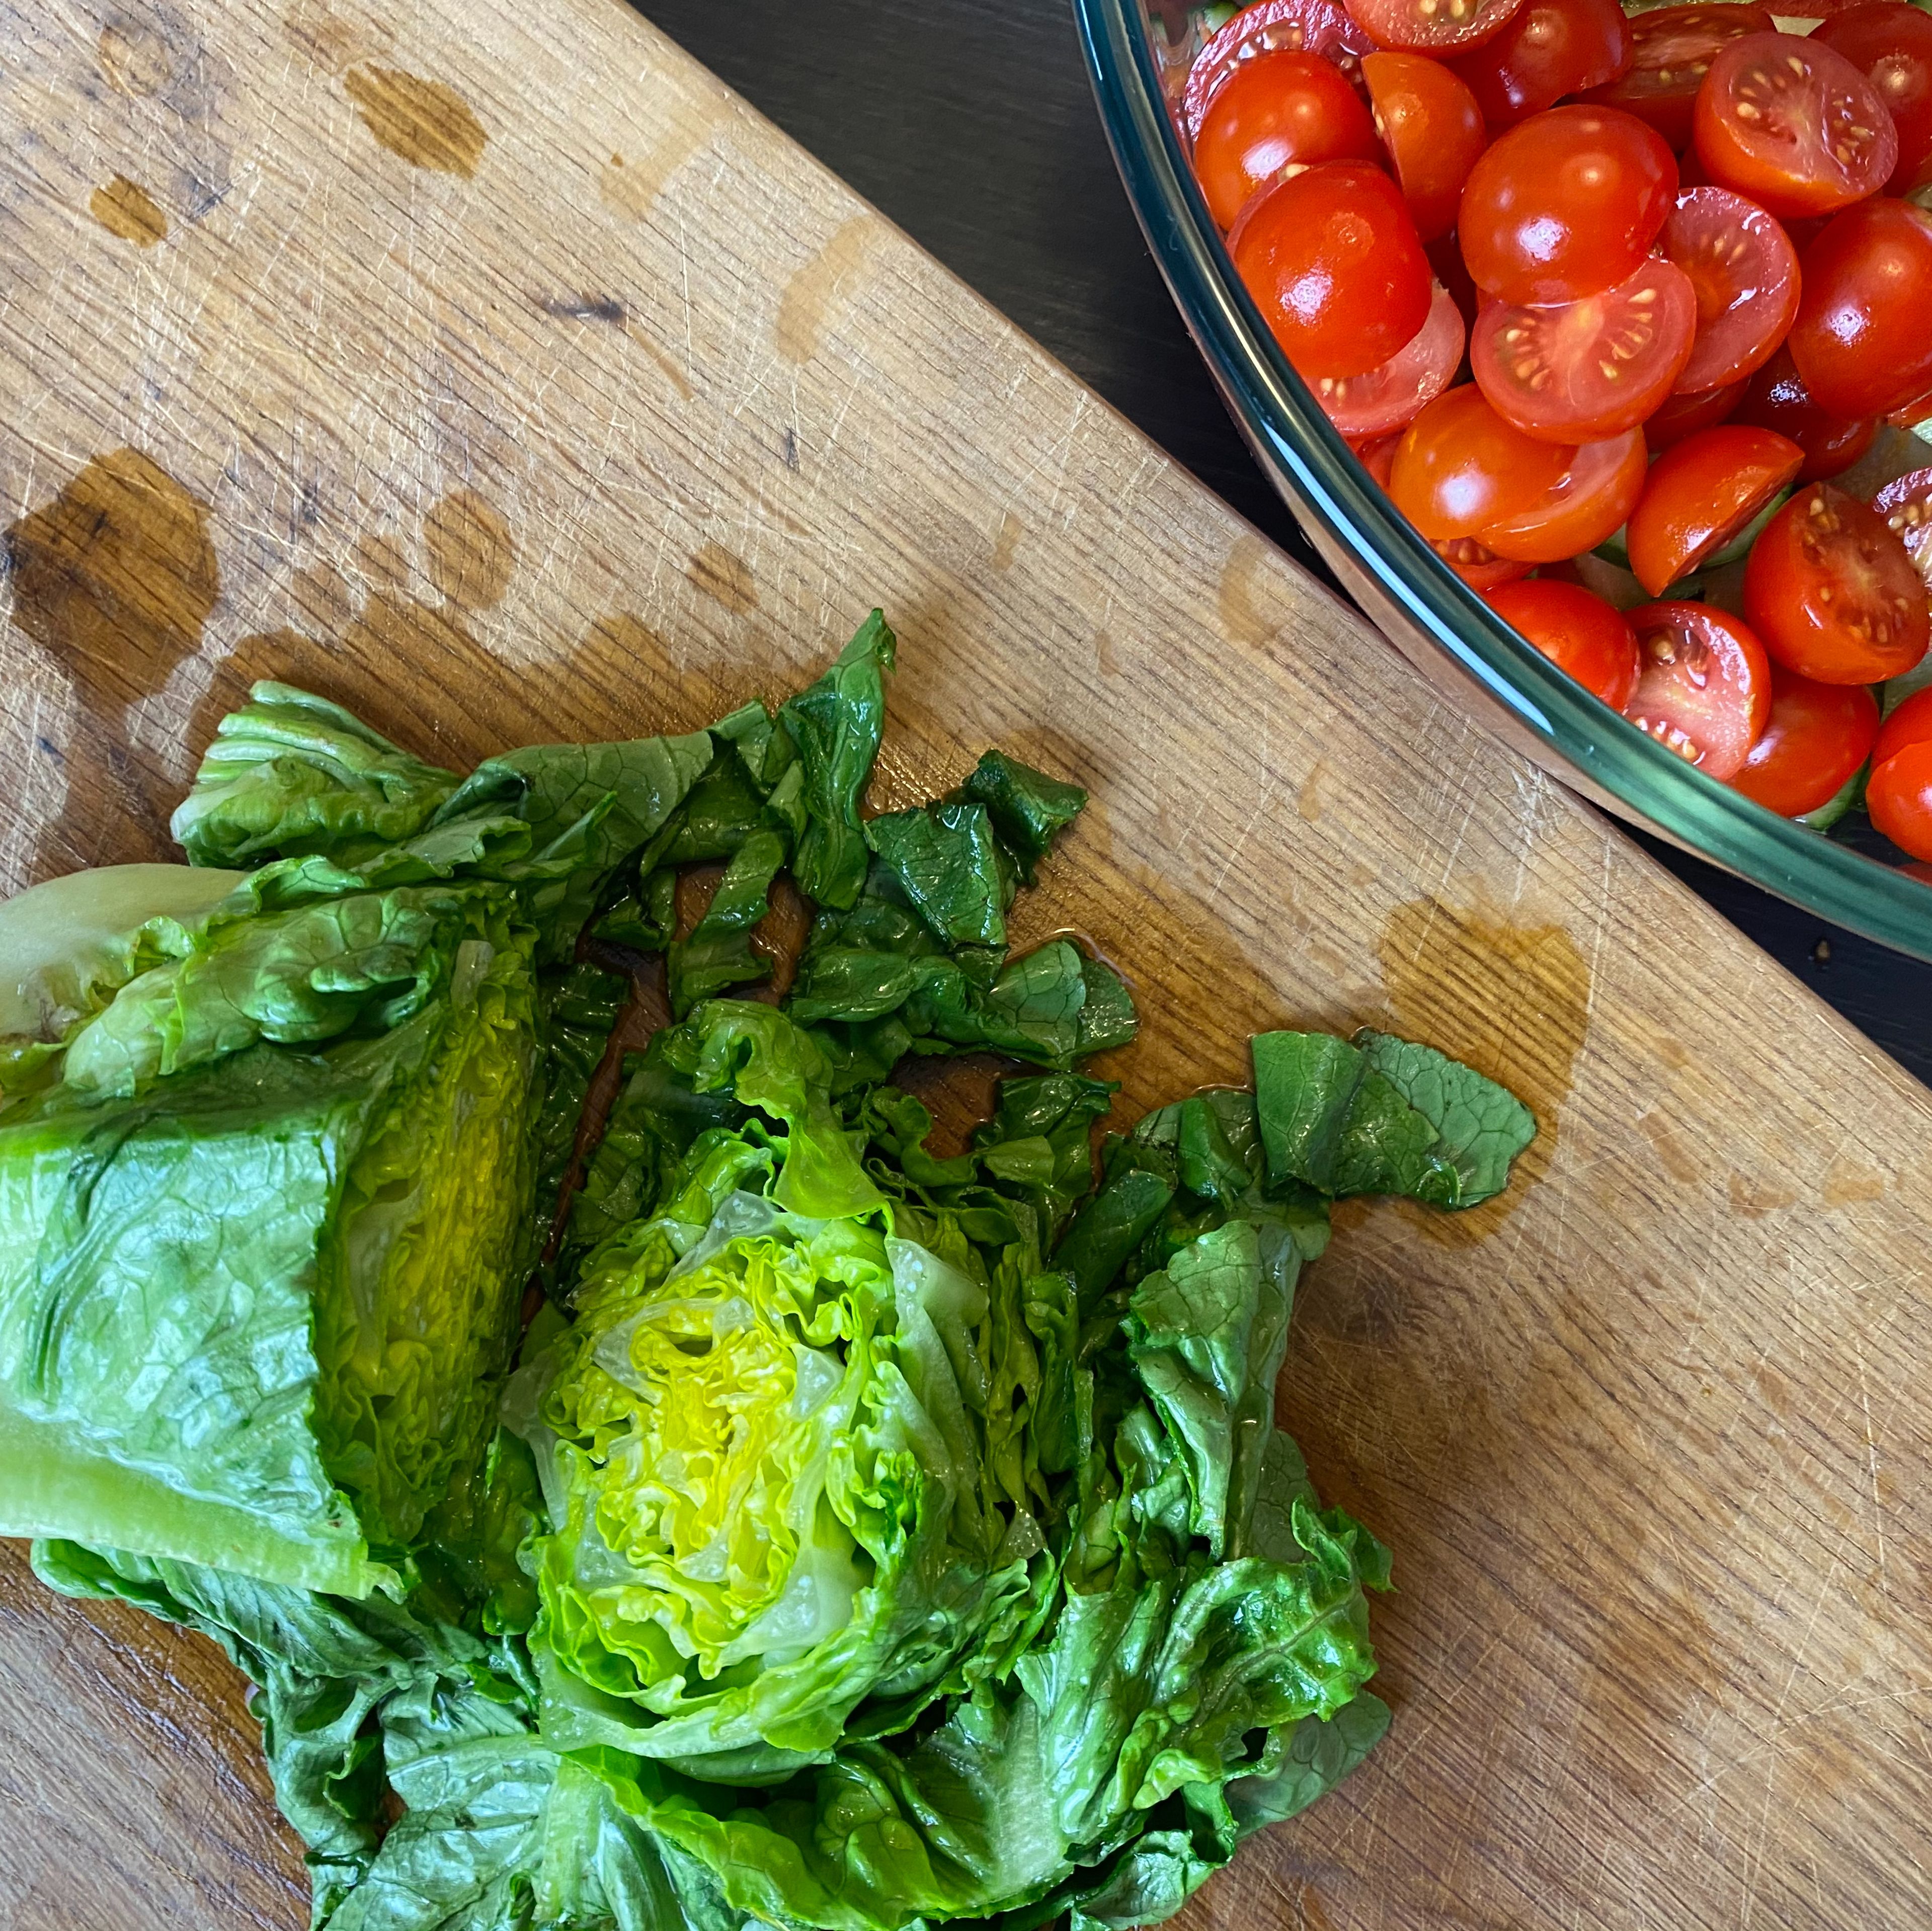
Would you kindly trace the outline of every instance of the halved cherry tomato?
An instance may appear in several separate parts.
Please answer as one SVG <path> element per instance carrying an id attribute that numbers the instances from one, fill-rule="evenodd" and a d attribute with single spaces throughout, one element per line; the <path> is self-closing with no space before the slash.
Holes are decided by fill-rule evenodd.
<path id="1" fill-rule="evenodd" d="M 1887 412 L 1884 420 L 1890 425 L 1910 430 L 1932 418 L 1932 392 L 1928 392 Z"/>
<path id="2" fill-rule="evenodd" d="M 1869 0 L 1831 16 L 1811 38 L 1842 55 L 1870 79 L 1893 120 L 1899 139 L 1898 160 L 1887 185 L 1889 192 L 1902 196 L 1932 180 L 1932 18 L 1916 6 L 1899 6 L 1894 0 Z"/>
<path id="3" fill-rule="evenodd" d="M 1893 171 L 1899 151 L 1896 131 L 1871 82 L 1843 55 L 1812 39 L 1780 34 L 1758 34 L 1734 40 L 1719 52 L 1696 95 L 1693 133 L 1700 158 L 1714 181 L 1746 195 L 1775 215 L 1803 216 L 1844 207 L 1879 190 Z"/>
<path id="4" fill-rule="evenodd" d="M 1349 0 L 1348 11 L 1379 46 L 1390 49 L 1422 51 L 1440 56 L 1477 45 L 1502 28 L 1522 4 L 1522 0 Z"/>
<path id="5" fill-rule="evenodd" d="M 1471 277 L 1483 292 L 1513 304 L 1566 302 L 1602 292 L 1627 280 L 1642 260 L 1675 204 L 1676 163 L 1660 136 L 1640 121 L 1612 109 L 1567 105 L 1534 115 L 1502 134 L 1475 163 L 1466 186 L 1458 216 L 1458 231 Z"/>
<path id="6" fill-rule="evenodd" d="M 1644 423 L 1645 437 L 1653 453 L 1661 451 L 1699 431 L 1723 422 L 1736 409 L 1745 394 L 1747 385 L 1742 381 L 1698 394 L 1672 394 Z"/>
<path id="7" fill-rule="evenodd" d="M 1310 385 L 1329 418 L 1345 436 L 1354 439 L 1400 431 L 1431 400 L 1446 390 L 1462 360 L 1466 334 L 1461 312 L 1439 283 L 1433 287 L 1428 318 L 1416 335 L 1386 363 L 1360 375 L 1336 378 L 1318 376 Z"/>
<path id="8" fill-rule="evenodd" d="M 1467 328 L 1473 325 L 1480 309 L 1481 298 L 1469 277 L 1454 230 L 1426 245 L 1425 251 L 1438 280 L 1453 297 Z"/>
<path id="9" fill-rule="evenodd" d="M 1762 6 L 1740 4 L 1692 4 L 1665 7 L 1639 13 L 1630 22 L 1633 44 L 1630 67 L 1622 78 L 1591 92 L 1588 99 L 1635 114 L 1654 128 L 1679 154 L 1690 145 L 1694 106 L 1700 84 L 1719 50 L 1731 40 L 1773 29 L 1772 14 Z"/>
<path id="10" fill-rule="evenodd" d="M 1306 379 L 1360 375 L 1389 361 L 1418 333 L 1429 316 L 1432 280 L 1411 217 L 1395 184 L 1377 167 L 1358 160 L 1320 163 L 1265 190 L 1245 213 L 1228 243 L 1237 268 L 1288 359 Z"/>
<path id="11" fill-rule="evenodd" d="M 1743 400 L 1736 407 L 1732 420 L 1774 429 L 1804 449 L 1807 460 L 1798 477 L 1801 482 L 1822 480 L 1838 475 L 1860 460 L 1872 445 L 1879 424 L 1870 418 L 1846 418 L 1827 412 L 1815 402 L 1793 364 L 1787 349 L 1782 349 L 1749 380 Z"/>
<path id="12" fill-rule="evenodd" d="M 1617 79 L 1630 64 L 1631 27 L 1617 0 L 1527 0 L 1502 29 L 1473 51 L 1456 58 L 1455 70 L 1470 86 L 1485 118 L 1492 127 L 1505 127 L 1552 106 L 1564 96 Z"/>
<path id="13" fill-rule="evenodd" d="M 1400 432 L 1352 442 L 1351 445 L 1372 479 L 1386 493 L 1388 490 L 1394 451 L 1401 439 Z"/>
<path id="14" fill-rule="evenodd" d="M 1474 385 L 1465 383 L 1426 406 L 1406 430 L 1394 458 L 1389 490 L 1392 499 L 1425 537 L 1438 541 L 1468 536 L 1528 508 L 1558 484 L 1574 458 L 1573 449 L 1528 439 L 1498 415 Z"/>
<path id="15" fill-rule="evenodd" d="M 1373 105 L 1373 126 L 1387 147 L 1396 176 L 1424 241 L 1432 241 L 1453 228 L 1464 182 L 1487 139 L 1481 111 L 1466 84 L 1439 61 L 1415 54 L 1380 52 L 1365 56 L 1360 67 Z"/>
<path id="16" fill-rule="evenodd" d="M 1304 50 L 1329 60 L 1352 79 L 1358 73 L 1360 58 L 1375 45 L 1336 0 L 1258 0 L 1234 16 L 1208 39 L 1190 70 L 1181 100 L 1181 121 L 1190 142 L 1197 138 L 1210 102 L 1242 64 L 1279 49 Z"/>
<path id="17" fill-rule="evenodd" d="M 1880 723 L 1879 706 L 1870 690 L 1862 685 L 1828 685 L 1807 679 L 1774 662 L 1771 668 L 1772 705 L 1768 723 L 1732 784 L 1742 793 L 1781 816 L 1793 817 L 1819 809 L 1838 794 L 1870 755 Z"/>
<path id="18" fill-rule="evenodd" d="M 1529 563 L 1497 557 L 1473 538 L 1432 541 L 1430 547 L 1463 582 L 1480 593 L 1486 593 L 1502 586 L 1526 577 L 1534 566 Z"/>
<path id="19" fill-rule="evenodd" d="M 1822 682 L 1868 684 L 1902 675 L 1920 662 L 1932 637 L 1924 586 L 1900 539 L 1877 511 L 1828 484 L 1814 484 L 1801 490 L 1768 523 L 1753 544 L 1744 580 L 1744 613 L 1771 654 L 1789 668 Z"/>
<path id="20" fill-rule="evenodd" d="M 1762 644 L 1742 620 L 1712 606 L 1686 601 L 1663 601 L 1642 606 L 1627 613 L 1638 641 L 1642 664 L 1638 687 L 1624 708 L 1624 715 L 1656 740 L 1720 780 L 1730 780 L 1739 771 L 1768 719 L 1771 700 L 1769 666 Z"/>
<path id="21" fill-rule="evenodd" d="M 1932 382 L 1932 217 L 1907 202 L 1882 198 L 1846 210 L 1833 220 L 1807 250 L 1803 260 L 1804 288 L 1787 342 L 1793 361 L 1813 396 L 1822 407 L 1844 417 L 1877 416 L 1918 397 Z"/>
<path id="22" fill-rule="evenodd" d="M 1541 564 L 1561 562 L 1603 543 L 1624 525 L 1642 492 L 1648 467 L 1643 433 L 1634 429 L 1622 435 L 1580 445 L 1561 480 L 1525 510 L 1485 526 L 1478 533 L 1480 542 L 1499 556 Z"/>
<path id="23" fill-rule="evenodd" d="M 1732 425 L 1710 428 L 1688 438 L 1658 457 L 1649 471 L 1640 500 L 1629 518 L 1627 535 L 1630 568 L 1654 598 L 1731 541 L 1796 477 L 1804 460 L 1804 451 L 1788 439 L 1762 428 Z"/>
<path id="24" fill-rule="evenodd" d="M 1885 721 L 1873 751 L 1873 768 L 1866 787 L 1866 807 L 1872 823 L 1886 836 L 1916 859 L 1932 859 L 1932 690 L 1910 697 Z"/>
<path id="25" fill-rule="evenodd" d="M 1471 334 L 1470 353 L 1474 377 L 1498 411 L 1526 433 L 1548 439 L 1575 442 L 1618 434 L 1640 424 L 1670 394 L 1693 347 L 1696 300 L 1688 277 L 1670 262 L 1645 259 L 1622 284 L 1574 301 L 1544 306 L 1485 305 Z"/>
<path id="26" fill-rule="evenodd" d="M 1872 507 L 1900 538 L 1929 590 L 1932 590 L 1932 466 L 1909 472 L 1886 484 L 1874 494 Z"/>
<path id="27" fill-rule="evenodd" d="M 1753 202 L 1724 188 L 1697 185 L 1682 190 L 1659 237 L 1659 250 L 1690 276 L 1696 298 L 1696 328 L 1690 355 L 1678 378 L 1677 388 L 1689 393 L 1706 392 L 1746 377 L 1771 358 L 1787 334 L 1799 301 L 1798 258 L 1779 223 Z"/>
<path id="28" fill-rule="evenodd" d="M 1540 578 L 1500 587 L 1486 594 L 1485 601 L 1544 655 L 1613 709 L 1622 711 L 1635 692 L 1640 670 L 1635 633 L 1622 613 L 1585 588 L 1566 582 Z"/>
<path id="29" fill-rule="evenodd" d="M 1210 102 L 1194 145 L 1194 166 L 1210 211 L 1220 226 L 1226 230 L 1250 197 L 1291 166 L 1337 159 L 1378 160 L 1380 151 L 1370 115 L 1354 88 L 1336 67 L 1318 55 L 1302 51 L 1270 52 L 1241 64 Z"/>

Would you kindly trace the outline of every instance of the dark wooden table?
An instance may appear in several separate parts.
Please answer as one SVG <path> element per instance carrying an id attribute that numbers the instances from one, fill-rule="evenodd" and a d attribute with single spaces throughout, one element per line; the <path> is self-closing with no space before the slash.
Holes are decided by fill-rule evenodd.
<path id="1" fill-rule="evenodd" d="M 1016 321 L 1274 540 L 1319 570 L 1289 514 L 1247 455 L 1174 311 L 1142 241 L 1106 149 L 1066 0 L 644 0 L 650 16 Z M 1659 857 L 1729 918 L 1920 1077 L 1932 1080 L 1932 969 L 1823 923 L 1674 850 L 1654 844 Z"/>

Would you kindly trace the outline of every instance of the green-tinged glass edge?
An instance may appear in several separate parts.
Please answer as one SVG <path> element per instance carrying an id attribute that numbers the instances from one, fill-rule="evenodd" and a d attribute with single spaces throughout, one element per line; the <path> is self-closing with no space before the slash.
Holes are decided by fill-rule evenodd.
<path id="1" fill-rule="evenodd" d="M 1642 820 L 1708 860 L 1829 921 L 1918 958 L 1932 961 L 1932 886 L 1769 812 L 1677 757 L 1589 695 L 1517 635 L 1442 562 L 1373 483 L 1281 352 L 1235 273 L 1192 176 L 1162 94 L 1138 0 L 1072 0 L 1103 125 L 1131 203 L 1177 306 L 1263 468 L 1303 523 L 1343 551 L 1426 638 L 1588 784 L 1621 800 Z"/>

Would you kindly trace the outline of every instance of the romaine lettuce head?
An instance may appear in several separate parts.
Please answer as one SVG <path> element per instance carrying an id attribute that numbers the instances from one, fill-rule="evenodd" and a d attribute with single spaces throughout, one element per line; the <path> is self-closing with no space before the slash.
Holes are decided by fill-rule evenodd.
<path id="1" fill-rule="evenodd" d="M 163 954 L 55 1045 L 38 1086 L 0 1110 L 0 1534 L 57 1536 L 358 1595 L 382 1581 L 484 1444 L 529 1263 L 532 1115 L 540 1097 L 533 942 L 503 888 L 472 885 L 322 898 L 272 912 L 254 910 L 260 873 L 194 925 L 148 920 L 140 943 Z"/>
<path id="2" fill-rule="evenodd" d="M 548 1696 L 546 1726 L 566 1748 L 608 1744 L 715 1778 L 760 1781 L 828 1754 L 866 1699 L 917 1702 L 1025 1590 L 1041 1537 L 1024 1507 L 985 1504 L 987 1375 L 979 1352 L 988 1294 L 964 1272 L 893 1231 L 890 1209 L 865 1175 L 824 1093 L 830 1069 L 810 1039 L 770 1008 L 719 1001 L 701 1009 L 687 1037 L 687 1062 L 762 1114 L 699 1133 L 654 1213 L 611 1237 L 590 1259 L 578 1292 L 578 1320 L 526 1373 L 520 1393 L 544 1468 L 554 1528 L 535 1552 L 543 1610 L 536 1640 Z M 787 1204 L 800 1197 L 846 1210 L 809 1214 Z"/>

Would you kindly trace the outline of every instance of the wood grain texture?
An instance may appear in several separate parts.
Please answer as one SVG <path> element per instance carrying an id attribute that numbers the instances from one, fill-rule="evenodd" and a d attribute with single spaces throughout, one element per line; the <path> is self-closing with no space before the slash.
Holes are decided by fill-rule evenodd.
<path id="1" fill-rule="evenodd" d="M 878 601 L 904 640 L 876 796 L 890 806 L 956 778 L 989 741 L 1088 784 L 1096 802 L 1028 910 L 1031 930 L 1084 930 L 1134 982 L 1147 1027 L 1116 1068 L 1130 1107 L 1243 1072 L 1246 1036 L 1263 1024 L 1393 1023 L 1510 1080 L 1545 1124 L 1523 1186 L 1453 1224 L 1393 1207 L 1355 1210 L 1306 1285 L 1281 1403 L 1326 1489 L 1394 1545 L 1400 1591 L 1376 1616 L 1396 1731 L 1366 1771 L 1308 1818 L 1258 1840 L 1191 1909 L 1196 1928 L 1906 1927 L 1932 1921 L 1926 1564 L 1931 1109 L 1924 1093 L 1600 820 L 1444 709 L 1376 638 L 1050 361 L 650 28 L 607 0 L 421 0 L 379 10 L 345 0 L 0 0 L 0 503 L 10 568 L 0 586 L 0 883 L 164 851 L 165 818 L 217 716 L 255 675 L 280 674 L 340 697 L 424 754 L 457 764 L 515 742 L 684 727 L 805 676 Z M 16 1551 L 0 1564 L 0 1901 L 19 1931 L 300 1924 L 299 1861 L 267 1807 L 234 1677 L 205 1645 L 36 1594 Z M 139 187 L 166 230 L 132 241 L 92 205 L 117 180 Z"/>

